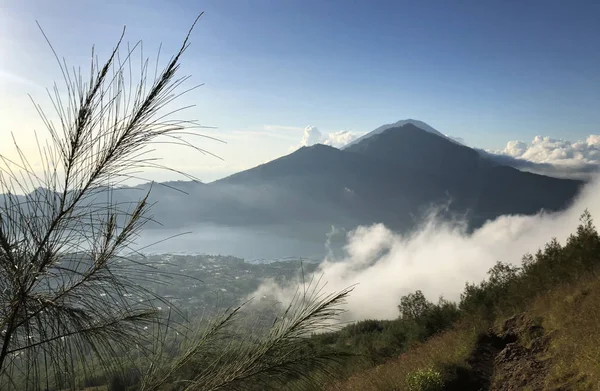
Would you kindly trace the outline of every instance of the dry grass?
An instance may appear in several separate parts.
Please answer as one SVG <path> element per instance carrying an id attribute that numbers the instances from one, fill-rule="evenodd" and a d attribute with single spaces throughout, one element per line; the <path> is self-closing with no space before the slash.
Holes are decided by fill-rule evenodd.
<path id="1" fill-rule="evenodd" d="M 394 390 L 407 390 L 406 379 L 408 374 L 419 369 L 432 368 L 442 371 L 452 367 L 465 366 L 476 340 L 477 332 L 474 328 L 457 326 L 453 329 L 431 338 L 426 343 L 418 344 L 395 359 L 376 367 L 357 374 L 342 382 L 336 383 L 329 387 L 328 391 L 357 391 L 384 390 L 389 391 Z"/>
<path id="2" fill-rule="evenodd" d="M 551 341 L 548 353 L 552 361 L 551 371 L 547 380 L 551 388 L 562 387 L 577 390 L 597 389 L 595 385 L 600 384 L 600 299 L 600 280 L 594 276 L 577 284 L 566 285 L 558 287 L 550 293 L 539 297 L 533 303 L 530 311 L 534 315 L 543 317 L 543 325 L 545 332 L 551 335 Z"/>
<path id="3" fill-rule="evenodd" d="M 549 359 L 550 370 L 545 381 L 545 389 L 596 390 L 600 382 L 600 278 L 593 276 L 575 283 L 558 286 L 551 291 L 534 299 L 526 311 L 529 318 L 540 318 L 546 334 L 550 337 L 548 349 L 540 359 Z M 420 369 L 433 368 L 443 372 L 447 368 L 466 366 L 466 361 L 474 346 L 478 332 L 477 328 L 458 327 L 432 338 L 426 342 L 415 346 L 397 358 L 377 367 L 360 372 L 345 381 L 336 383 L 327 388 L 328 391 L 357 390 L 407 390 L 406 378 L 409 373 Z"/>
<path id="4" fill-rule="evenodd" d="M 378 367 L 358 372 L 345 381 L 336 383 L 326 389 L 332 391 L 351 390 L 408 390 L 407 376 L 416 371 L 430 368 L 442 373 L 447 384 L 453 380 L 458 368 L 470 369 L 467 363 L 471 354 L 486 350 L 485 344 L 474 351 L 478 332 L 495 330 L 496 337 L 506 340 L 504 333 L 508 332 L 516 337 L 516 342 L 508 344 L 504 352 L 495 360 L 491 382 L 497 386 L 502 383 L 502 389 L 578 390 L 600 390 L 600 289 L 599 266 L 600 240 L 587 210 L 582 217 L 582 223 L 564 248 L 554 241 L 527 262 L 520 274 L 497 270 L 490 276 L 490 280 L 473 290 L 473 307 L 468 306 L 462 312 L 474 327 L 468 328 L 458 326 L 423 343 L 412 347 L 409 351 Z M 510 283 L 509 290 L 502 286 L 503 279 Z M 485 351 L 484 361 L 495 351 Z M 505 347 L 499 344 L 494 350 Z M 480 368 L 473 368 L 476 375 Z"/>

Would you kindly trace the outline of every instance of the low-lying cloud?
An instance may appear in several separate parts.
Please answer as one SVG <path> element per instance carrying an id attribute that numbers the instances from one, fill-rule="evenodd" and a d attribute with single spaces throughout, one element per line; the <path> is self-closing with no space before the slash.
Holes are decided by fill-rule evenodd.
<path id="1" fill-rule="evenodd" d="M 326 138 L 324 139 L 323 144 L 333 146 L 333 147 L 340 148 L 350 143 L 356 139 L 357 135 L 349 131 L 343 130 L 339 130 L 341 131 L 334 132 L 327 134 Z"/>
<path id="2" fill-rule="evenodd" d="M 574 164 L 587 163 L 600 164 L 600 135 L 589 135 L 585 141 L 573 141 L 554 139 L 548 137 L 536 136 L 531 143 L 526 143 L 522 141 L 512 141 L 508 143 L 505 149 L 500 152 L 506 155 L 527 160 L 538 163 L 565 164 Z"/>
<path id="3" fill-rule="evenodd" d="M 420 229 L 409 235 L 401 235 L 393 232 L 381 224 L 359 227 L 348 234 L 344 255 L 335 259 L 326 259 L 315 273 L 315 277 L 327 282 L 326 291 L 337 291 L 357 283 L 347 302 L 348 320 L 359 320 L 372 318 L 385 319 L 397 318 L 398 313 L 397 306 L 402 296 L 420 289 L 431 300 L 435 301 L 441 295 L 450 300 L 458 300 L 467 282 L 479 282 L 486 277 L 487 271 L 498 261 L 520 265 L 523 254 L 536 252 L 554 237 L 563 243 L 570 234 L 575 232 L 581 213 L 587 208 L 594 217 L 600 216 L 600 181 L 596 180 L 585 186 L 575 203 L 563 212 L 530 216 L 502 216 L 467 234 L 464 224 L 443 222 L 432 216 L 426 219 Z M 253 296 L 273 295 L 284 302 L 288 301 L 296 288 L 292 285 L 280 286 L 268 280 Z"/>
<path id="4" fill-rule="evenodd" d="M 590 135 L 583 141 L 571 141 L 537 136 L 529 143 L 521 141 L 510 141 L 502 151 L 486 151 L 504 159 L 503 162 L 521 169 L 529 170 L 543 174 L 581 179 L 587 179 L 600 168 L 600 135 Z"/>

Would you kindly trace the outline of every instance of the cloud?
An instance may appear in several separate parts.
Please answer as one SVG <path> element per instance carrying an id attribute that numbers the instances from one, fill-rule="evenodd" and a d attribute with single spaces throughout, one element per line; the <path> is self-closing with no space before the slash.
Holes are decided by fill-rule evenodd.
<path id="1" fill-rule="evenodd" d="M 450 300 L 459 300 L 466 282 L 479 282 L 486 277 L 487 272 L 498 260 L 520 266 L 523 254 L 536 252 L 554 237 L 563 243 L 569 235 L 577 229 L 579 215 L 588 207 L 593 217 L 600 217 L 600 182 L 596 180 L 586 186 L 572 206 L 563 212 L 530 216 L 501 216 L 469 234 L 462 222 L 442 222 L 433 215 L 425 219 L 421 227 L 411 234 L 403 235 L 394 232 L 381 224 L 358 227 L 347 235 L 344 256 L 325 259 L 313 277 L 326 282 L 327 291 L 337 291 L 357 283 L 347 302 L 347 320 L 359 320 L 372 318 L 391 319 L 398 317 L 397 307 L 401 297 L 418 289 L 422 290 L 428 299 L 435 301 L 441 295 Z M 264 284 L 254 296 L 273 295 L 286 303 L 294 292 L 294 285 L 277 285 L 271 281 Z"/>
<path id="2" fill-rule="evenodd" d="M 340 148 L 348 144 L 357 138 L 357 134 L 346 130 L 342 130 L 325 134 L 325 136 L 316 126 L 308 126 L 303 129 L 303 134 L 301 139 L 299 145 L 290 147 L 289 150 L 292 151 L 304 146 L 310 146 L 316 144 L 322 144 L 331 146 L 336 148 Z"/>
<path id="3" fill-rule="evenodd" d="M 529 143 L 522 141 L 509 141 L 504 149 L 495 151 L 485 151 L 491 154 L 506 158 L 503 162 L 518 168 L 522 168 L 549 175 L 572 177 L 586 179 L 600 168 L 600 135 L 589 135 L 585 141 L 571 141 L 537 136 Z"/>
<path id="4" fill-rule="evenodd" d="M 528 160 L 537 163 L 543 163 L 573 165 L 582 164 L 600 164 L 600 135 L 591 135 L 584 141 L 573 141 L 554 139 L 548 137 L 536 136 L 530 144 L 520 141 L 510 141 L 501 153 L 513 157 Z"/>
<path id="5" fill-rule="evenodd" d="M 349 131 L 345 130 L 341 130 L 336 132 L 330 133 L 328 134 L 323 142 L 323 144 L 332 146 L 338 148 L 340 148 L 350 143 L 356 139 L 357 135 Z"/>
<path id="6" fill-rule="evenodd" d="M 304 130 L 303 135 L 300 144 L 302 146 L 308 146 L 321 142 L 322 138 L 322 135 L 318 128 L 313 126 L 308 126 L 304 128 Z"/>

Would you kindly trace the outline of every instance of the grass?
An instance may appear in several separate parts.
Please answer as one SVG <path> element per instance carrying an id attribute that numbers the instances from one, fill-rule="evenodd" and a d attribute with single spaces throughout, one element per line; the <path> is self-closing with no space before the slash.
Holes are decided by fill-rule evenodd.
<path id="1" fill-rule="evenodd" d="M 544 334 L 550 336 L 550 345 L 545 357 L 551 360 L 550 370 L 545 381 L 548 389 L 592 390 L 595 385 L 600 384 L 600 315 L 600 280 L 595 277 L 576 283 L 562 285 L 553 290 L 534 299 L 526 311 L 528 318 L 538 320 L 544 329 Z M 443 373 L 445 382 L 451 381 L 454 376 L 452 368 L 468 367 L 467 361 L 474 347 L 478 335 L 484 328 L 484 323 L 478 326 L 459 324 L 452 329 L 435 336 L 423 343 L 417 344 L 396 358 L 376 367 L 355 374 L 346 380 L 335 383 L 327 387 L 328 391 L 356 390 L 375 391 L 391 390 L 398 391 L 410 390 L 407 379 L 412 373 L 429 368 Z M 527 346 L 527 341 L 523 337 L 522 343 Z M 496 324 L 503 323 L 498 318 Z"/>
<path id="2" fill-rule="evenodd" d="M 423 369 L 431 368 L 444 374 L 445 380 L 449 380 L 453 375 L 451 368 L 466 366 L 466 362 L 475 344 L 478 333 L 477 329 L 473 327 L 457 325 L 454 329 L 439 334 L 431 338 L 427 342 L 414 345 L 411 349 L 386 363 L 357 374 L 344 381 L 333 384 L 326 390 L 331 391 L 355 390 L 367 391 L 392 390 L 396 391 L 409 390 L 407 380 L 410 374 Z"/>
<path id="3" fill-rule="evenodd" d="M 576 282 L 561 284 L 550 291 L 534 298 L 525 308 L 526 317 L 535 324 L 543 326 L 544 336 L 548 338 L 548 349 L 537 358 L 541 360 L 549 360 L 549 370 L 543 381 L 546 390 L 567 389 L 576 391 L 595 390 L 600 382 L 600 286 L 600 279 L 593 274 Z M 453 379 L 454 374 L 451 368 L 468 367 L 467 361 L 474 347 L 479 332 L 484 330 L 486 324 L 482 323 L 478 326 L 457 325 L 452 329 L 435 336 L 423 343 L 415 345 L 406 352 L 381 365 L 355 374 L 346 380 L 330 385 L 328 391 L 356 390 L 375 391 L 392 390 L 397 391 L 410 390 L 407 380 L 411 373 L 430 368 L 443 373 L 445 383 Z M 530 344 L 527 335 L 521 335 L 519 343 L 526 347 Z M 506 318 L 503 316 L 496 319 L 495 324 L 500 326 Z"/>
<path id="4" fill-rule="evenodd" d="M 587 212 L 582 217 L 582 223 L 563 247 L 554 240 L 534 256 L 525 256 L 522 268 L 499 264 L 491 269 L 487 280 L 478 285 L 468 285 L 460 303 L 461 320 L 446 331 L 437 334 L 423 342 L 409 346 L 408 350 L 376 367 L 359 370 L 344 380 L 340 380 L 324 388 L 330 391 L 353 390 L 411 390 L 411 383 L 406 379 L 415 379 L 423 372 L 441 374 L 447 387 L 461 372 L 460 381 L 464 380 L 465 373 L 477 374 L 488 365 L 494 365 L 490 378 L 485 378 L 490 384 L 523 389 L 529 385 L 531 389 L 550 390 L 562 389 L 575 390 L 594 390 L 600 382 L 600 286 L 598 254 L 600 254 L 600 239 Z M 487 353 L 488 346 L 478 338 L 485 335 L 503 339 L 510 334 L 515 345 L 497 346 Z M 496 354 L 505 347 L 509 349 L 498 359 L 486 365 L 489 354 Z M 473 359 L 477 360 L 483 351 L 486 362 L 473 362 L 473 369 L 469 364 Z"/>
<path id="5" fill-rule="evenodd" d="M 551 340 L 548 353 L 552 361 L 551 369 L 548 375 L 547 383 L 553 387 L 568 387 L 574 390 L 584 390 L 595 389 L 594 385 L 600 384 L 600 299 L 600 280 L 593 275 L 577 284 L 566 284 L 558 287 L 553 291 L 534 300 L 530 310 L 532 314 L 543 318 L 542 324 L 546 334 L 551 336 Z"/>

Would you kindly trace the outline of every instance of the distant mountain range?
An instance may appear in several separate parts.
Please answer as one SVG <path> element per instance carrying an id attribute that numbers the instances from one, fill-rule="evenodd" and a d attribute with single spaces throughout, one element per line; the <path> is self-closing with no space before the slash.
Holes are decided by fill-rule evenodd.
<path id="1" fill-rule="evenodd" d="M 184 181 L 153 185 L 150 200 L 155 203 L 152 210 L 153 218 L 163 225 L 148 224 L 146 228 L 160 228 L 177 232 L 207 224 L 217 228 L 210 232 L 220 232 L 218 240 L 227 235 L 222 227 L 239 228 L 251 233 L 249 249 L 254 241 L 268 238 L 271 233 L 292 239 L 296 249 L 304 249 L 303 240 L 312 243 L 321 250 L 327 234 L 334 227 L 343 232 L 359 225 L 382 223 L 399 232 L 406 232 L 420 223 L 425 215 L 434 208 L 442 218 L 459 218 L 467 222 L 470 228 L 481 226 L 485 221 L 507 214 L 534 214 L 541 210 L 556 211 L 568 205 L 583 185 L 583 181 L 555 178 L 521 171 L 503 164 L 493 156 L 458 143 L 420 121 L 406 120 L 379 128 L 341 149 L 319 144 L 301 148 L 286 156 L 208 184 Z M 138 201 L 151 184 L 122 189 L 112 195 L 116 202 Z M 284 249 L 277 254 L 296 255 L 300 253 L 286 253 Z M 222 253 L 231 254 L 229 244 Z M 236 241 L 233 236 L 224 240 Z M 205 238 L 205 244 L 214 239 Z M 243 255 L 246 249 L 235 254 Z"/>
<path id="2" fill-rule="evenodd" d="M 465 218 L 471 227 L 480 226 L 487 220 L 506 214 L 533 214 L 541 210 L 554 211 L 566 207 L 577 193 L 583 182 L 575 180 L 561 179 L 524 172 L 502 164 L 483 153 L 452 140 L 420 121 L 408 120 L 379 128 L 342 149 L 319 144 L 302 148 L 286 156 L 208 184 L 180 182 L 174 186 L 188 192 L 188 196 L 164 187 L 154 186 L 152 197 L 157 203 L 154 210 L 156 218 L 168 227 L 188 226 L 200 222 L 210 222 L 218 225 L 276 227 L 298 234 L 317 235 L 322 239 L 326 230 L 333 226 L 350 229 L 360 224 L 383 223 L 396 230 L 403 231 L 413 228 L 432 207 L 444 206 L 441 216 Z"/>

